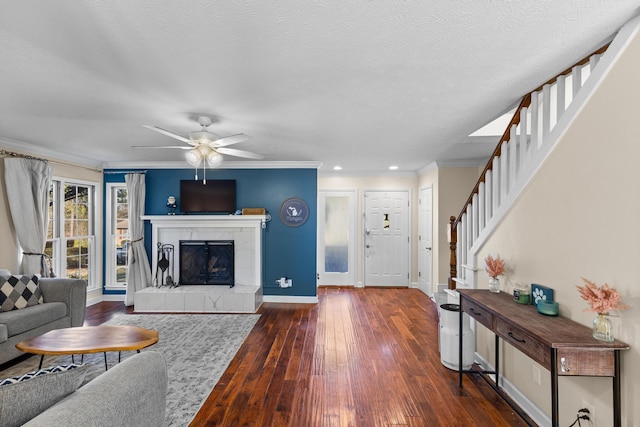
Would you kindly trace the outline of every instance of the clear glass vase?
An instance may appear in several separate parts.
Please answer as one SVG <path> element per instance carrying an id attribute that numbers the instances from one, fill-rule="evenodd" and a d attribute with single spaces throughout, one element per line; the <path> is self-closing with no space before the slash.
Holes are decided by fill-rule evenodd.
<path id="1" fill-rule="evenodd" d="M 610 342 L 614 341 L 611 324 L 610 320 L 607 313 L 599 313 L 597 317 L 593 320 L 593 337 L 601 341 Z"/>
<path id="2" fill-rule="evenodd" d="M 490 277 L 489 282 L 489 291 L 493 292 L 494 293 L 499 293 L 500 291 L 500 283 L 498 278 L 496 277 Z"/>

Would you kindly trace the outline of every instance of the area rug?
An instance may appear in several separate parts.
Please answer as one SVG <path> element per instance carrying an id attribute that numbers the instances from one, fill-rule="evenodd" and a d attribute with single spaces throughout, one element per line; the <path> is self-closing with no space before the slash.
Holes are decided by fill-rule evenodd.
<path id="1" fill-rule="evenodd" d="M 166 315 L 146 314 L 119 314 L 107 323 L 121 325 L 133 325 L 159 331 L 159 342 L 148 348 L 163 353 L 167 363 L 168 373 L 167 414 L 165 426 L 187 426 L 215 385 L 259 318 L 257 314 L 170 314 Z M 2 378 L 23 374 L 37 368 L 40 357 L 35 356 L 0 372 Z M 84 356 L 84 362 L 92 365 L 85 382 L 104 372 L 104 355 L 101 353 Z M 70 357 L 66 356 L 45 357 L 43 367 L 71 363 Z M 118 353 L 107 354 L 109 368 L 117 363 Z M 121 353 L 122 360 L 135 355 L 134 351 Z"/>

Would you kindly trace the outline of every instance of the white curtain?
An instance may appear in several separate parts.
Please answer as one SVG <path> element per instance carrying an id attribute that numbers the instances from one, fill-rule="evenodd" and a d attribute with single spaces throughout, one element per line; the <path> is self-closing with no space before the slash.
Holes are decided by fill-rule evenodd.
<path id="1" fill-rule="evenodd" d="M 127 185 L 129 234 L 131 241 L 128 259 L 127 272 L 127 285 L 125 303 L 128 307 L 134 304 L 134 296 L 135 292 L 151 285 L 152 281 L 151 271 L 144 244 L 144 223 L 141 217 L 144 213 L 145 205 L 145 175 L 140 173 L 125 174 L 125 180 Z"/>
<path id="2" fill-rule="evenodd" d="M 25 275 L 40 274 L 47 277 L 49 273 L 43 252 L 46 244 L 48 221 L 48 193 L 52 175 L 52 169 L 47 161 L 34 159 L 20 158 L 4 158 L 6 191 L 11 214 L 18 241 L 23 253 L 20 269 L 20 273 Z"/>

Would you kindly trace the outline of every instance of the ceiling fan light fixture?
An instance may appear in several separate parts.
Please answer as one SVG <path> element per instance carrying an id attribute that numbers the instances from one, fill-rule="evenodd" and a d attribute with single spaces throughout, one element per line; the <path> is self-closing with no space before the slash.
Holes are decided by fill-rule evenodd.
<path id="1" fill-rule="evenodd" d="M 216 168 L 216 167 L 220 166 L 223 160 L 223 156 L 216 151 L 215 150 L 211 150 L 207 155 L 206 157 L 208 165 L 212 168 Z"/>
<path id="2" fill-rule="evenodd" d="M 202 160 L 203 156 L 203 155 L 200 150 L 196 149 L 192 149 L 192 150 L 187 151 L 185 155 L 186 160 L 190 165 L 194 167 L 198 167 Z"/>

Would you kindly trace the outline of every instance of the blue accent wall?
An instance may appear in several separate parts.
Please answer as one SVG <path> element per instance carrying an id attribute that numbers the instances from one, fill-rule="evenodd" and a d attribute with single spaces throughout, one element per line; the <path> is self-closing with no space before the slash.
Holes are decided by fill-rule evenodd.
<path id="1" fill-rule="evenodd" d="M 237 208 L 264 207 L 272 218 L 263 232 L 263 282 L 265 295 L 301 296 L 316 296 L 317 199 L 317 169 L 217 169 L 207 171 L 207 180 L 222 179 L 235 179 L 237 187 Z M 146 193 L 145 214 L 150 215 L 166 215 L 167 211 L 166 203 L 168 196 L 173 195 L 178 199 L 177 215 L 183 214 L 180 210 L 179 189 L 180 180 L 194 179 L 194 169 L 153 169 L 146 172 Z M 310 213 L 308 220 L 300 227 L 288 227 L 280 220 L 279 211 L 281 203 L 291 197 L 301 198 L 307 203 Z M 145 242 L 148 255 L 151 260 L 151 227 L 148 221 L 145 225 Z M 280 288 L 274 281 L 283 276 L 292 279 L 294 285 L 290 288 Z M 105 187 L 107 182 L 124 182 L 124 174 L 105 174 Z M 104 172 L 117 172 L 116 168 Z M 202 179 L 201 170 L 198 178 Z"/>

